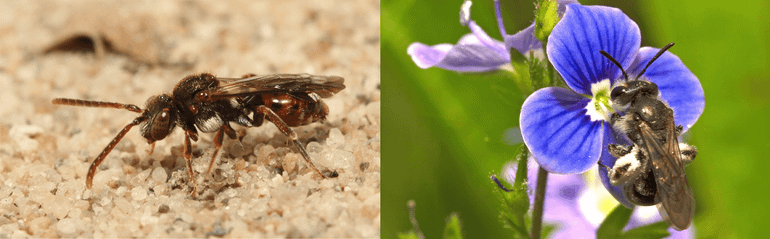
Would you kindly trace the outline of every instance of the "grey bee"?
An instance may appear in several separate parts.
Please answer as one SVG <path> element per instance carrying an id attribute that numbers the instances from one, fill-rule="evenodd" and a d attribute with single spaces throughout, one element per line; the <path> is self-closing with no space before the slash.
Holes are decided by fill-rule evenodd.
<path id="1" fill-rule="evenodd" d="M 608 150 L 617 160 L 613 168 L 598 163 L 607 169 L 610 183 L 617 186 L 621 185 L 626 198 L 633 204 L 644 206 L 656 205 L 662 217 L 674 229 L 683 230 L 689 227 L 692 220 L 695 207 L 693 193 L 687 182 L 684 168 L 697 156 L 697 151 L 693 146 L 678 142 L 677 138 L 682 132 L 682 126 L 675 125 L 673 110 L 659 98 L 658 86 L 654 83 L 636 78 L 629 81 L 626 73 L 618 62 L 605 51 L 600 52 L 620 68 L 626 80 L 613 88 L 610 95 L 613 105 L 622 110 L 613 114 L 610 119 L 612 126 L 627 136 L 633 145 L 608 144 Z M 675 43 L 669 43 L 653 57 L 638 75 L 642 75 L 655 60 Z"/>

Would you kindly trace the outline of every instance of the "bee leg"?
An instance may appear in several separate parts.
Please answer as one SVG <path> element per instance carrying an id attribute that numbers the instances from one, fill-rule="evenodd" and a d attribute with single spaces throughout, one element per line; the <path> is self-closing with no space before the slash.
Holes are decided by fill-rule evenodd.
<path id="1" fill-rule="evenodd" d="M 632 151 L 634 146 L 633 145 L 627 146 L 628 145 L 613 144 L 609 144 L 608 146 L 608 150 L 611 155 L 616 158 L 620 158 L 620 157 L 624 156 Z"/>
<path id="2" fill-rule="evenodd" d="M 191 193 L 191 197 L 197 197 L 197 185 L 193 175 L 193 171 L 191 163 L 192 153 L 191 139 L 197 142 L 197 133 L 191 130 L 186 130 L 185 133 L 184 156 L 189 175 L 190 181 L 193 185 L 193 189 Z"/>
<path id="3" fill-rule="evenodd" d="M 608 172 L 611 171 L 611 168 L 601 163 L 601 160 L 596 163 L 601 167 L 605 168 Z"/>
<path id="4" fill-rule="evenodd" d="M 616 123 L 622 116 L 618 113 L 617 112 L 612 114 L 611 113 L 610 122 L 609 120 L 610 125 L 615 125 L 615 121 Z"/>
<path id="5" fill-rule="evenodd" d="M 139 124 L 147 119 L 145 115 L 136 118 L 130 123 L 124 127 L 124 129 L 119 132 L 115 137 L 104 149 L 94 160 L 90 166 L 88 172 L 86 179 L 86 185 L 88 189 L 92 189 L 93 178 L 98 167 L 106 157 L 114 148 L 131 128 Z"/>
<path id="6" fill-rule="evenodd" d="M 150 144 L 150 148 L 147 154 L 149 155 L 153 155 L 152 154 L 154 151 L 155 146 L 155 142 L 153 142 Z"/>
<path id="7" fill-rule="evenodd" d="M 327 176 L 321 173 L 317 168 L 310 160 L 310 158 L 303 145 L 298 139 L 297 135 L 275 112 L 263 105 L 261 105 L 256 108 L 256 112 L 265 116 L 270 122 L 274 123 L 281 132 L 287 136 L 292 140 L 299 151 L 302 155 L 305 161 L 309 164 L 311 168 L 324 178 L 327 178 Z"/>
<path id="8" fill-rule="evenodd" d="M 694 160 L 697 155 L 697 149 L 693 146 L 688 144 L 682 143 L 679 144 L 680 152 L 680 159 L 682 160 L 683 166 L 687 166 Z"/>
<path id="9" fill-rule="evenodd" d="M 675 129 L 676 135 L 678 138 L 679 134 L 680 136 L 683 130 L 683 126 L 681 125 L 677 125 Z"/>
<path id="10" fill-rule="evenodd" d="M 625 183 L 638 177 L 642 172 L 646 171 L 646 157 L 635 145 L 625 146 L 627 145 L 608 144 L 608 150 L 613 156 L 617 158 L 614 165 L 611 170 L 608 167 L 608 177 L 611 184 L 617 186 Z"/>
<path id="11" fill-rule="evenodd" d="M 236 137 L 236 133 L 229 125 L 225 124 L 220 127 L 220 128 L 215 136 L 214 141 L 215 148 L 214 152 L 210 161 L 210 164 L 206 173 L 206 175 L 210 173 L 212 168 L 216 161 L 216 157 L 222 145 L 223 141 L 223 133 L 226 133 L 230 139 L 235 139 Z"/>

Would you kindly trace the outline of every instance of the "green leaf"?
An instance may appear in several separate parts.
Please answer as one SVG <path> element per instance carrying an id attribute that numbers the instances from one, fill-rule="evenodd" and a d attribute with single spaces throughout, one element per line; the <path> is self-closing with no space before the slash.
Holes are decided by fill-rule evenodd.
<path id="1" fill-rule="evenodd" d="M 516 176 L 510 192 L 506 192 L 498 188 L 495 190 L 499 195 L 503 202 L 500 211 L 500 217 L 503 222 L 505 227 L 511 229 L 515 232 L 514 237 L 519 238 L 529 238 L 529 233 L 527 229 L 526 217 L 530 206 L 527 184 L 527 158 L 529 154 L 528 150 L 524 144 L 519 144 L 518 147 L 516 159 L 518 160 Z"/>
<path id="2" fill-rule="evenodd" d="M 555 231 L 556 227 L 554 224 L 546 223 L 544 221 L 541 236 L 541 238 L 550 238 L 549 235 Z"/>
<path id="3" fill-rule="evenodd" d="M 447 221 L 446 227 L 444 231 L 444 238 L 447 239 L 462 239 L 461 220 L 460 222 L 459 215 L 455 212 L 453 212 L 449 217 Z"/>
<path id="4" fill-rule="evenodd" d="M 633 210 L 627 208 L 620 203 L 605 219 L 602 223 L 597 230 L 597 239 L 606 238 L 618 238 L 622 234 L 622 230 L 628 222 L 633 211 Z"/>
<path id="5" fill-rule="evenodd" d="M 557 11 L 558 5 L 557 1 L 553 0 L 544 0 L 539 3 L 539 8 L 536 13 L 535 35 L 537 39 L 543 43 L 547 42 L 548 37 L 559 20 Z"/>
<path id="6" fill-rule="evenodd" d="M 520 144 L 519 147 L 516 158 L 518 161 L 516 176 L 513 187 L 516 188 L 522 188 L 526 190 L 527 186 L 523 184 L 527 182 L 527 161 L 529 154 L 528 148 L 524 144 Z"/>
<path id="7" fill-rule="evenodd" d="M 597 230 L 597 238 L 626 238 L 633 239 L 640 238 L 638 239 L 647 238 L 661 238 L 669 236 L 670 234 L 667 229 L 668 225 L 663 221 L 631 229 L 624 233 L 623 229 L 629 221 L 632 214 L 633 210 L 627 208 L 622 205 L 618 205 L 605 219 Z"/>
<path id="8" fill-rule="evenodd" d="M 668 225 L 663 221 L 631 229 L 623 233 L 623 238 L 662 238 L 670 236 L 670 234 L 668 231 Z"/>

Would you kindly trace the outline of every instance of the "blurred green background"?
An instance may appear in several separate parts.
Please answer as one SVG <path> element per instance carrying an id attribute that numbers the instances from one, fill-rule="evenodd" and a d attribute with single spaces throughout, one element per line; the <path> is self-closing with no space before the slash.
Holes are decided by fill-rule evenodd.
<path id="1" fill-rule="evenodd" d="M 417 67 L 406 53 L 408 44 L 418 41 L 426 44 L 453 43 L 470 31 L 458 23 L 461 0 L 448 1 L 385 0 L 381 3 L 383 120 L 382 238 L 392 238 L 411 229 L 406 204 L 411 198 L 417 202 L 417 218 L 427 238 L 441 238 L 446 218 L 453 212 L 458 212 L 463 222 L 463 231 L 468 238 L 507 238 L 509 234 L 498 219 L 498 204 L 489 177 L 493 173 L 499 173 L 504 163 L 512 159 L 515 148 L 504 144 L 501 139 L 505 129 L 518 126 L 519 111 L 524 98 L 511 80 L 500 74 L 460 74 L 435 68 L 424 70 Z M 641 27 L 642 45 L 660 47 L 669 42 L 678 43 L 670 51 L 677 55 L 701 81 L 706 95 L 706 110 L 691 130 L 691 143 L 699 149 L 698 159 L 687 169 L 689 182 L 695 193 L 697 211 L 694 224 L 699 238 L 756 238 L 766 236 L 767 220 L 770 215 L 768 202 L 770 127 L 770 1 L 641 0 L 633 1 L 580 1 L 585 5 L 606 5 L 620 8 Z M 513 33 L 526 27 L 533 20 L 534 2 L 518 0 L 502 2 L 507 32 Z M 501 39 L 495 20 L 492 1 L 475 0 L 471 16 L 492 38 Z"/>

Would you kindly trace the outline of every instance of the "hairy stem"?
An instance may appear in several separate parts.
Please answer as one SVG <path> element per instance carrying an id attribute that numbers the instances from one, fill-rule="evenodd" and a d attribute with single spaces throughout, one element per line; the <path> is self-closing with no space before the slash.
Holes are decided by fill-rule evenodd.
<path id="1" fill-rule="evenodd" d="M 537 178 L 536 192 L 534 200 L 535 200 L 534 204 L 532 224 L 532 239 L 538 239 L 541 237 L 542 221 L 544 205 L 545 193 L 546 186 L 547 182 L 548 172 L 541 167 L 539 167 Z"/>

